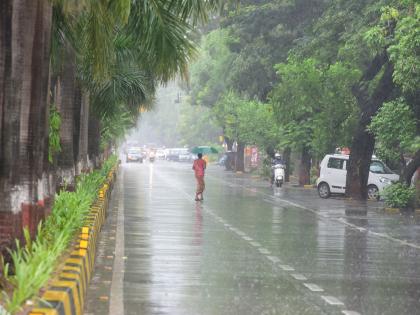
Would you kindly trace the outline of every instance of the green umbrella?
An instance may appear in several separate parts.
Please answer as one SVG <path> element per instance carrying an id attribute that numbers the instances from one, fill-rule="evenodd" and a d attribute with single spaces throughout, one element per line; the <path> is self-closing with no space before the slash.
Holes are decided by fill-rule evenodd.
<path id="1" fill-rule="evenodd" d="M 192 149 L 191 152 L 195 154 L 201 153 L 203 154 L 218 153 L 217 149 L 213 148 L 215 147 L 205 146 L 197 146 Z"/>

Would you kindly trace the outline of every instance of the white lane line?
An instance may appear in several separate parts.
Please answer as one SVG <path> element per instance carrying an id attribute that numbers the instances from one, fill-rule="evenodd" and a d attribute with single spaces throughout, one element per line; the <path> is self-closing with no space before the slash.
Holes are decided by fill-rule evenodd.
<path id="1" fill-rule="evenodd" d="M 293 274 L 293 272 L 291 275 L 294 279 L 304 281 L 308 280 L 307 279 L 304 275 L 300 274 L 295 274 L 297 273 Z"/>
<path id="2" fill-rule="evenodd" d="M 347 315 L 361 315 L 360 313 L 353 311 L 348 310 L 344 310 L 343 309 L 342 314 Z"/>
<path id="3" fill-rule="evenodd" d="M 274 263 L 280 262 L 280 258 L 273 256 L 269 256 L 270 252 L 264 248 L 260 248 L 263 246 L 259 243 L 254 241 L 249 241 L 253 239 L 248 237 L 247 237 L 245 233 L 230 225 L 231 224 L 224 223 L 223 225 L 228 229 L 233 232 L 240 235 L 244 239 L 248 241 L 251 245 L 259 249 L 260 253 L 265 254 L 268 259 Z M 321 296 L 326 302 L 332 305 L 344 305 L 344 303 L 332 296 Z M 308 288 L 311 292 L 324 292 L 324 289 L 317 285 L 312 283 L 304 283 L 304 286 Z M 218 221 L 222 222 L 221 218 L 216 215 L 207 207 L 203 207 L 204 212 L 206 212 L 212 216 Z M 284 271 L 294 271 L 295 269 L 288 265 L 278 265 Z M 298 274 L 292 274 L 292 277 L 298 280 L 306 280 L 305 276 Z M 348 315 L 361 315 L 356 312 L 350 313 L 353 311 L 347 311 L 345 314 L 343 310 L 343 314 Z M 286 202 L 295 206 L 299 208 L 305 208 L 297 204 L 283 200 Z M 185 195 L 191 197 L 189 194 L 182 190 L 179 190 Z M 308 210 L 315 213 L 313 209 L 306 208 Z M 318 214 L 319 216 L 324 217 L 323 215 Z M 247 188 L 243 186 L 242 187 Z"/>
<path id="4" fill-rule="evenodd" d="M 270 255 L 270 251 L 266 250 L 268 249 L 262 248 L 260 248 L 258 249 L 260 253 L 266 255 Z"/>
<path id="5" fill-rule="evenodd" d="M 278 257 L 274 256 L 267 256 L 268 259 L 274 263 L 279 263 L 281 261 Z"/>
<path id="6" fill-rule="evenodd" d="M 243 236 L 243 239 L 249 242 L 253 241 L 253 239 L 251 237 L 247 236 Z"/>
<path id="7" fill-rule="evenodd" d="M 304 283 L 303 285 L 309 289 L 310 291 L 315 292 L 322 292 L 325 290 L 323 289 L 319 286 L 315 284 L 311 283 Z"/>
<path id="8" fill-rule="evenodd" d="M 331 305 L 344 305 L 344 303 L 337 298 L 333 296 L 321 296 L 322 299 L 326 302 Z"/>
<path id="9" fill-rule="evenodd" d="M 372 236 L 375 237 L 389 240 L 390 241 L 395 242 L 403 246 L 406 246 L 418 249 L 420 249 L 420 245 L 413 243 L 408 242 L 391 236 L 387 234 L 375 232 L 348 222 L 343 218 L 331 218 L 328 214 L 320 213 L 316 210 L 307 207 L 297 203 L 278 197 L 262 192 L 257 190 L 252 192 L 272 199 L 270 200 L 263 198 L 262 200 L 270 203 L 271 204 L 276 201 L 280 201 L 290 205 L 310 212 L 321 218 L 335 222 L 337 222 L 352 228 L 360 232 L 367 233 Z M 212 176 L 208 176 L 217 181 L 222 182 L 229 185 L 229 182 Z M 249 191 L 252 191 L 251 189 L 243 185 L 237 184 L 237 186 Z"/>
<path id="10" fill-rule="evenodd" d="M 280 268 L 285 271 L 293 271 L 296 270 L 292 267 L 288 265 L 279 265 Z"/>

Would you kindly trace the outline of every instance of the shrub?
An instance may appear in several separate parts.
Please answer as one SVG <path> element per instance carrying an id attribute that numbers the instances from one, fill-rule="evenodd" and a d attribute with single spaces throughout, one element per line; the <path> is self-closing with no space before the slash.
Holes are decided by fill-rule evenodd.
<path id="1" fill-rule="evenodd" d="M 9 286 L 13 289 L 11 294 L 2 291 L 1 302 L 5 305 L 5 309 L 12 314 L 20 310 L 23 303 L 27 300 L 37 295 L 40 288 L 46 284 L 50 277 L 61 254 L 65 251 L 83 222 L 84 216 L 88 213 L 90 206 L 94 201 L 101 186 L 105 181 L 107 176 L 111 169 L 117 163 L 117 158 L 113 156 L 105 162 L 101 170 L 95 171 L 89 174 L 81 176 L 77 184 L 76 191 L 72 192 L 61 191 L 56 197 L 51 214 L 45 221 L 39 224 L 37 236 L 35 240 L 31 241 L 28 230 L 24 230 L 26 241 L 24 247 L 16 240 L 16 250 L 10 252 L 12 258 L 14 273 L 8 276 L 9 265 L 3 262 L 3 270 L 6 271 L 4 276 Z"/>
<path id="2" fill-rule="evenodd" d="M 415 195 L 415 189 L 404 184 L 400 183 L 396 183 L 389 186 L 384 189 L 383 196 L 384 196 L 386 205 L 391 207 L 400 208 L 405 208 L 409 207 L 412 203 L 414 199 Z"/>

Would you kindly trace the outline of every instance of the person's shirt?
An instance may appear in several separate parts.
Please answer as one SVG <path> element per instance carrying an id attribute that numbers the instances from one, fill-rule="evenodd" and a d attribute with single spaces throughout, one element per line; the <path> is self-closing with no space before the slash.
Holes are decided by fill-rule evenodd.
<path id="1" fill-rule="evenodd" d="M 274 158 L 272 161 L 272 165 L 283 164 L 284 164 L 283 160 L 280 158 Z"/>
<path id="2" fill-rule="evenodd" d="M 206 167 L 206 163 L 205 160 L 201 159 L 196 159 L 195 161 L 194 159 L 193 167 L 192 167 L 195 172 L 195 175 L 198 176 L 204 176 L 204 171 Z"/>

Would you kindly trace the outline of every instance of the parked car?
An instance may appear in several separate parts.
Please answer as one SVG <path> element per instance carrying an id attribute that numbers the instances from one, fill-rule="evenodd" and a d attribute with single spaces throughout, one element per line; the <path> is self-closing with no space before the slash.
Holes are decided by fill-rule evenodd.
<path id="1" fill-rule="evenodd" d="M 166 157 L 165 150 L 161 149 L 158 149 L 156 152 L 156 158 L 159 159 L 163 160 Z"/>
<path id="2" fill-rule="evenodd" d="M 349 155 L 337 154 L 328 154 L 323 159 L 320 165 L 320 175 L 317 181 L 318 194 L 322 198 L 328 198 L 332 194 L 345 194 L 347 172 L 349 157 Z M 372 200 L 379 200 L 380 194 L 386 186 L 390 185 L 390 184 L 399 180 L 399 176 L 390 170 L 383 162 L 376 158 L 373 158 L 370 167 L 368 182 L 368 198 Z"/>
<path id="3" fill-rule="evenodd" d="M 185 149 L 179 149 L 178 154 L 178 161 L 181 162 L 190 162 L 191 160 L 191 154 L 187 148 L 183 148 Z"/>
<path id="4" fill-rule="evenodd" d="M 132 147 L 127 149 L 126 160 L 127 163 L 132 161 L 137 162 L 143 163 L 144 156 L 140 147 Z"/>
<path id="5" fill-rule="evenodd" d="M 166 160 L 171 161 L 177 161 L 179 160 L 179 156 L 178 149 L 174 148 L 170 148 L 172 149 L 167 149 L 166 156 Z"/>

